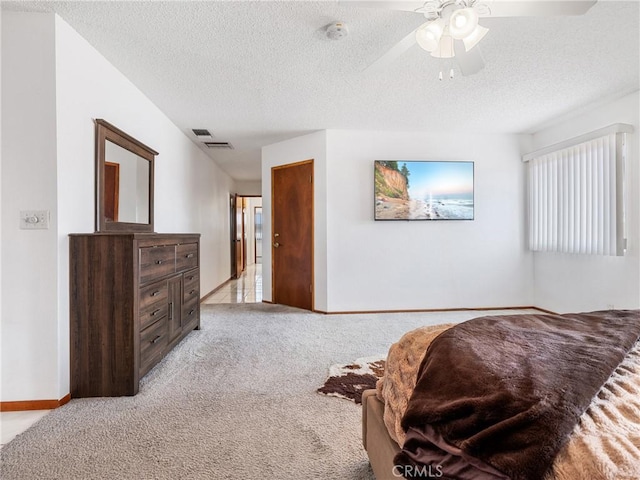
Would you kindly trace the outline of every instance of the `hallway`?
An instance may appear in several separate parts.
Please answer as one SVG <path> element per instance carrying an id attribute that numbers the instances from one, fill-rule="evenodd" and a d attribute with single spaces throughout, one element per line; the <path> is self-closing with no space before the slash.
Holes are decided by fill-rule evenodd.
<path id="1" fill-rule="evenodd" d="M 262 264 L 254 264 L 248 266 L 239 278 L 231 280 L 222 286 L 219 290 L 202 302 L 202 304 L 218 304 L 241 303 L 262 303 Z"/>

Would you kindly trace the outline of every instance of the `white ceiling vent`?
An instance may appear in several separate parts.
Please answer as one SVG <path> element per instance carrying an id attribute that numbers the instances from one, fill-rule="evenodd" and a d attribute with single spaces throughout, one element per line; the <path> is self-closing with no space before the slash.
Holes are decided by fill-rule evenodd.
<path id="1" fill-rule="evenodd" d="M 233 149 L 234 147 L 228 142 L 204 142 L 204 146 L 205 145 L 209 148 L 229 149 Z"/>
<path id="2" fill-rule="evenodd" d="M 196 137 L 199 137 L 199 139 L 202 137 L 208 138 L 212 138 L 212 134 L 206 129 L 192 129 L 192 131 Z"/>

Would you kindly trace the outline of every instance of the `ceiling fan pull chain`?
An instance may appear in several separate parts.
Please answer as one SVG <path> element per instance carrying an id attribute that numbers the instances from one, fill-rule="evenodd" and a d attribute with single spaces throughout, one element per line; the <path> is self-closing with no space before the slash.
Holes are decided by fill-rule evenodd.
<path id="1" fill-rule="evenodd" d="M 453 80 L 455 76 L 455 72 L 453 67 L 452 66 L 449 70 L 449 79 L 452 80 Z M 438 77 L 440 81 L 442 81 L 444 77 L 443 72 L 446 68 L 442 68 L 441 66 L 439 73 L 439 75 Z"/>
<path id="2" fill-rule="evenodd" d="M 447 70 L 449 71 L 449 80 L 453 80 L 455 76 L 455 73 L 453 65 L 451 61 L 449 60 L 441 59 L 440 63 L 439 80 L 442 81 L 444 77 L 444 71 Z"/>

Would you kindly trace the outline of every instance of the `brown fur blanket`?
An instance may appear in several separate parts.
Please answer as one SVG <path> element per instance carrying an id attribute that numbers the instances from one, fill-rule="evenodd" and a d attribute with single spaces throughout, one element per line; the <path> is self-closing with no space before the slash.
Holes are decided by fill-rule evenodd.
<path id="1" fill-rule="evenodd" d="M 432 342 L 421 364 L 416 385 L 401 425 L 407 432 L 402 452 L 396 457 L 396 464 L 412 467 L 439 465 L 446 477 L 460 479 L 496 478 L 525 480 L 542 479 L 593 398 L 640 337 L 640 311 L 612 311 L 586 314 L 483 317 L 458 325 L 444 332 Z M 421 472 L 419 468 L 404 468 L 404 472 Z"/>

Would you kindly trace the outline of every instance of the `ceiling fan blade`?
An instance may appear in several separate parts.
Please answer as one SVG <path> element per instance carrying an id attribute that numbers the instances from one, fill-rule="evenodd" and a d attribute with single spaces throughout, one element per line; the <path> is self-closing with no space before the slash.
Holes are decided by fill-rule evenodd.
<path id="1" fill-rule="evenodd" d="M 385 69 L 394 61 L 416 44 L 416 35 L 415 30 L 413 30 L 384 54 L 379 58 L 363 70 L 363 72 L 370 73 L 374 73 L 379 72 Z"/>
<path id="2" fill-rule="evenodd" d="M 367 1 L 355 0 L 339 0 L 339 4 L 346 6 L 362 7 L 369 8 L 376 8 L 394 10 L 407 11 L 414 12 L 424 6 L 425 1 L 414 1 L 396 0 L 398 1 L 390 0 L 371 0 Z"/>
<path id="3" fill-rule="evenodd" d="M 583 15 L 598 1 L 594 0 L 559 0 L 555 1 L 543 0 L 490 0 L 481 3 L 487 4 L 487 13 L 480 16 L 495 17 L 536 16 L 552 16 L 575 15 Z"/>
<path id="4" fill-rule="evenodd" d="M 488 5 L 487 13 L 481 16 L 500 17 L 527 16 L 547 16 L 580 15 L 585 14 L 592 6 L 596 4 L 598 0 L 484 0 L 479 3 Z M 397 0 L 337 0 L 340 5 L 349 6 L 395 10 L 414 12 L 424 6 L 425 1 Z"/>
<path id="5" fill-rule="evenodd" d="M 479 46 L 476 46 L 469 51 L 466 51 L 464 44 L 460 41 L 455 41 L 454 45 L 455 57 L 454 57 L 463 76 L 469 76 L 478 72 L 484 68 L 485 64 L 483 56 Z"/>

